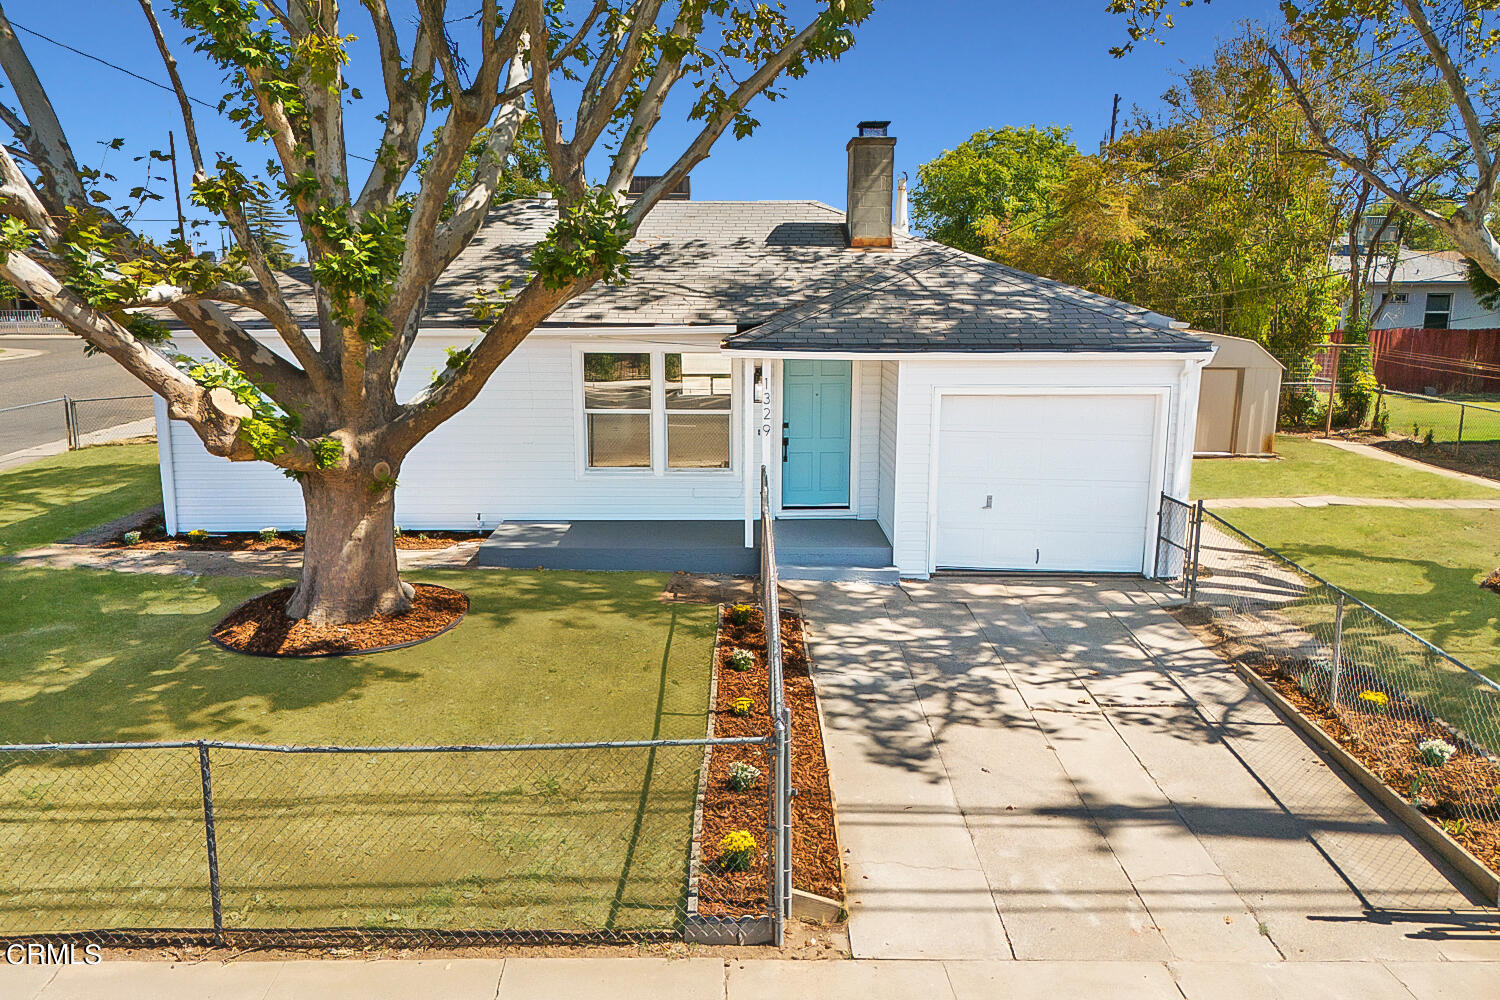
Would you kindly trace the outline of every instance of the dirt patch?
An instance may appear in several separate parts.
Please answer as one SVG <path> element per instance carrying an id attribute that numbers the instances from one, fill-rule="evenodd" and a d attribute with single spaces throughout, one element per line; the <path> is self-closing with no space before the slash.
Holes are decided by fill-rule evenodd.
<path id="1" fill-rule="evenodd" d="M 236 651 L 266 656 L 311 657 L 375 651 L 408 645 L 429 639 L 454 626 L 468 610 L 468 596 L 449 588 L 418 583 L 410 610 L 398 615 L 378 617 L 352 625 L 318 625 L 285 616 L 284 610 L 294 590 L 286 587 L 247 601 L 221 621 L 210 634 L 217 643 Z"/>
<path id="2" fill-rule="evenodd" d="M 126 549 L 132 551 L 282 552 L 302 551 L 304 533 L 295 531 L 279 532 L 270 537 L 262 537 L 259 532 L 237 532 L 217 533 L 195 536 L 189 533 L 169 537 L 162 522 L 158 520 L 140 529 L 141 539 L 133 544 L 127 544 L 124 531 L 117 531 L 95 543 L 100 548 Z M 460 542 L 488 538 L 488 532 L 431 531 L 415 533 L 404 532 L 395 538 L 395 549 L 421 551 L 446 549 Z"/>
<path id="3" fill-rule="evenodd" d="M 768 758 L 760 746 L 716 746 L 711 753 L 703 811 L 702 841 L 705 864 L 699 884 L 700 913 L 716 915 L 745 915 L 765 913 L 770 901 L 765 869 L 770 777 Z M 792 807 L 792 850 L 794 887 L 840 901 L 844 892 L 825 753 L 800 616 L 783 610 L 781 625 L 786 699 L 792 713 L 791 781 L 796 792 Z M 714 711 L 714 734 L 721 737 L 765 736 L 772 730 L 768 709 L 768 671 L 761 611 L 756 607 L 745 625 L 735 625 L 724 616 L 715 657 L 717 687 Z M 714 864 L 720 839 L 735 829 L 749 831 L 757 838 L 757 859 L 749 872 L 723 872 Z M 754 766 L 763 773 L 749 790 L 738 793 L 730 784 L 731 769 L 736 762 Z M 755 663 L 747 670 L 735 670 L 730 664 L 730 654 L 737 648 L 752 652 Z M 748 717 L 733 715 L 734 703 L 748 697 L 753 706 Z"/>
<path id="4" fill-rule="evenodd" d="M 1404 797 L 1494 872 L 1500 875 L 1500 764 L 1419 707 L 1382 685 L 1357 664 L 1346 664 L 1347 685 L 1337 707 L 1329 705 L 1327 666 L 1302 657 L 1274 657 L 1254 645 L 1200 607 L 1183 607 L 1172 611 L 1175 617 L 1227 661 L 1251 669 L 1392 789 Z M 1436 739 L 1452 744 L 1458 750 L 1446 764 L 1435 767 L 1422 762 L 1419 744 Z M 1353 698 L 1366 708 L 1345 707 L 1345 698 Z M 1374 696 L 1369 700 L 1360 699 L 1361 692 Z"/>
<path id="5" fill-rule="evenodd" d="M 662 592 L 661 601 L 671 603 L 730 604 L 749 603 L 755 601 L 755 582 L 753 578 L 716 574 L 702 574 L 677 571 L 672 574 Z"/>
<path id="6" fill-rule="evenodd" d="M 1462 444 L 1450 443 L 1428 443 L 1408 438 L 1388 438 L 1384 439 L 1371 439 L 1367 443 L 1394 454 L 1428 464 L 1500 481 L 1500 441 L 1467 442 Z"/>

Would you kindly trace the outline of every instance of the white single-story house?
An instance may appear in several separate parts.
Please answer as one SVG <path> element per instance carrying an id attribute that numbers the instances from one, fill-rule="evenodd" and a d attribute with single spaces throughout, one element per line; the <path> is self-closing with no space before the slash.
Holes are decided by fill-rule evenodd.
<path id="1" fill-rule="evenodd" d="M 1160 493 L 1187 496 L 1201 373 L 1214 348 L 1166 317 L 959 252 L 905 232 L 892 210 L 893 143 L 879 126 L 849 141 L 849 211 L 812 201 L 665 201 L 652 211 L 631 246 L 634 276 L 622 286 L 598 285 L 557 312 L 504 362 L 475 402 L 418 446 L 405 461 L 395 497 L 402 529 L 494 529 L 478 560 L 495 565 L 750 572 L 756 565 L 764 465 L 783 575 L 891 580 L 948 569 L 1152 573 Z M 298 529 L 304 522 L 299 486 L 263 463 L 229 463 L 207 454 L 189 427 L 168 421 L 158 405 L 159 445 L 168 531 Z M 407 398 L 444 365 L 445 349 L 469 344 L 476 332 L 469 305 L 474 292 L 523 275 L 531 245 L 555 220 L 555 204 L 535 198 L 506 204 L 436 288 L 400 388 Z"/>

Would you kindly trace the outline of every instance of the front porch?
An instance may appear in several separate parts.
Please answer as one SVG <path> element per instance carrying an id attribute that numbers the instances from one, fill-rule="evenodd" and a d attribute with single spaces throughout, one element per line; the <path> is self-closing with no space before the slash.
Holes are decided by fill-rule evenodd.
<path id="1" fill-rule="evenodd" d="M 742 520 L 577 520 L 573 521 L 515 521 L 502 523 L 478 548 L 477 563 L 481 566 L 578 570 L 653 571 L 756 575 L 759 566 L 761 534 L 758 520 L 753 531 L 753 545 L 745 545 L 745 526 Z M 777 518 L 774 523 L 780 576 L 790 580 L 859 580 L 892 584 L 897 580 L 890 541 L 875 520 L 851 518 Z"/>

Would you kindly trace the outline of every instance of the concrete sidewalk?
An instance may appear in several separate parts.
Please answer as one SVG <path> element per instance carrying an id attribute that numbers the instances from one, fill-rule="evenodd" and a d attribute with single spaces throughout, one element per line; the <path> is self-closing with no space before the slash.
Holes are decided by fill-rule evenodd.
<path id="1" fill-rule="evenodd" d="M 9 1000 L 436 1000 L 759 1000 L 773 996 L 827 1000 L 988 1000 L 998 997 L 1103 1000 L 1286 1000 L 1305 997 L 1358 998 L 1362 1000 L 1478 1000 L 1494 996 L 1500 981 L 1500 965 L 1488 963 L 1333 963 L 905 961 L 808 961 L 628 958 L 516 958 L 500 960 L 318 961 L 180 964 L 125 962 L 90 967 L 0 968 L 0 995 Z"/>
<path id="2" fill-rule="evenodd" d="M 954 578 L 897 588 L 796 584 L 806 614 L 843 845 L 847 848 L 851 946 L 857 958 L 1235 963 L 1500 960 L 1500 918 L 1483 910 L 1436 863 L 1348 785 L 1217 658 L 1157 605 L 1153 586 L 1136 579 Z"/>

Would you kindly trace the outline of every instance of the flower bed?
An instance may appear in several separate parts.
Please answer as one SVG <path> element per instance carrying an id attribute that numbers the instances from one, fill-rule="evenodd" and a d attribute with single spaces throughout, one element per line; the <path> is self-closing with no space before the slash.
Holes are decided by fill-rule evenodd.
<path id="1" fill-rule="evenodd" d="M 107 541 L 99 543 L 100 547 L 128 549 L 143 551 L 239 551 L 254 552 L 301 551 L 303 543 L 303 533 L 299 531 L 277 531 L 212 533 L 191 531 L 174 536 L 167 535 L 163 523 L 158 520 L 139 531 L 125 532 Z M 450 547 L 462 541 L 488 538 L 489 532 L 430 531 L 417 533 L 403 532 L 395 537 L 395 547 L 399 550 L 436 550 Z"/>
<path id="2" fill-rule="evenodd" d="M 1344 750 L 1488 868 L 1500 876 L 1500 763 L 1421 707 L 1381 684 L 1378 677 L 1359 664 L 1345 663 L 1341 671 L 1339 705 L 1330 704 L 1331 662 L 1298 656 L 1273 657 L 1196 608 L 1182 608 L 1176 615 L 1226 659 L 1261 678 L 1297 711 L 1328 734 Z"/>
<path id="3" fill-rule="evenodd" d="M 702 815 L 703 864 L 698 883 L 699 913 L 711 916 L 761 915 L 770 907 L 767 868 L 770 762 L 762 746 L 715 746 L 710 754 Z M 792 713 L 791 780 L 797 795 L 792 800 L 792 855 L 794 887 L 840 901 L 843 897 L 842 873 L 821 731 L 799 616 L 783 610 L 781 625 L 784 665 L 785 696 Z M 765 736 L 772 730 L 768 707 L 769 682 L 761 611 L 757 608 L 747 613 L 744 624 L 735 624 L 727 614 L 721 616 L 719 644 L 715 652 L 716 692 L 713 708 L 715 737 Z M 733 858 L 722 857 L 739 843 L 725 843 L 741 830 L 753 836 L 755 845 L 748 871 L 737 871 Z M 749 698 L 749 714 L 736 715 L 735 704 Z M 751 658 L 734 657 L 735 649 L 747 651 Z"/>

